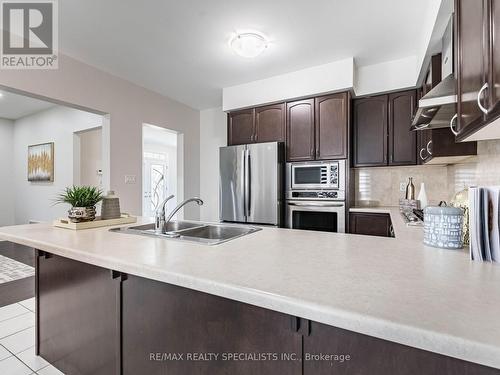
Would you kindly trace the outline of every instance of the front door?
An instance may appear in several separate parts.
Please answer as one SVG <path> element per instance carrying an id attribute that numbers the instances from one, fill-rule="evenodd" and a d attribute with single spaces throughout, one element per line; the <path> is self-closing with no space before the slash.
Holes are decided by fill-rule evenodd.
<path id="1" fill-rule="evenodd" d="M 168 178 L 167 173 L 168 169 L 166 160 L 154 159 L 150 158 L 144 159 L 143 180 L 143 216 L 148 217 L 154 217 L 156 211 L 160 204 L 167 197 L 168 183 Z"/>

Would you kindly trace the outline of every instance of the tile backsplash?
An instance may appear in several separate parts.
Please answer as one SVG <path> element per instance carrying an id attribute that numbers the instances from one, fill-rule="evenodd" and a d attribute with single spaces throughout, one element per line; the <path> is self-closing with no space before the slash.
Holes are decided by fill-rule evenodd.
<path id="1" fill-rule="evenodd" d="M 426 191 L 430 204 L 436 204 L 441 200 L 450 201 L 454 194 L 466 187 L 480 185 L 500 185 L 500 140 L 478 141 L 478 155 L 459 164 L 445 166 L 423 165 L 425 166 L 397 167 L 360 168 L 355 169 L 356 205 L 361 200 L 376 200 L 380 206 L 398 206 L 399 198 L 404 196 L 404 192 L 400 192 L 399 186 L 401 182 L 407 182 L 409 177 L 413 177 L 413 182 L 416 189 L 416 196 L 418 196 L 421 182 L 425 183 Z"/>
<path id="2" fill-rule="evenodd" d="M 447 166 L 413 166 L 411 167 L 389 167 L 359 168 L 355 170 L 355 185 L 356 191 L 355 204 L 357 205 L 360 200 L 371 200 L 378 201 L 378 205 L 385 206 L 398 206 L 400 198 L 404 197 L 405 193 L 400 191 L 400 183 L 405 182 L 405 187 L 409 177 L 413 177 L 413 183 L 416 187 L 416 198 L 420 190 L 421 183 L 425 182 L 425 187 L 430 204 L 438 203 L 441 200 L 447 200 L 448 192 Z"/>

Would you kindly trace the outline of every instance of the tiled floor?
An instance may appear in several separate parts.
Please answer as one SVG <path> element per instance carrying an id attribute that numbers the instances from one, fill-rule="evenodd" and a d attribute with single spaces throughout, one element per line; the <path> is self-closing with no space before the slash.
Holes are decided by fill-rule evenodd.
<path id="1" fill-rule="evenodd" d="M 0 308 L 0 374 L 5 375 L 65 375 L 60 371 L 41 358 L 35 355 L 35 300 L 33 298 L 6 306 Z"/>

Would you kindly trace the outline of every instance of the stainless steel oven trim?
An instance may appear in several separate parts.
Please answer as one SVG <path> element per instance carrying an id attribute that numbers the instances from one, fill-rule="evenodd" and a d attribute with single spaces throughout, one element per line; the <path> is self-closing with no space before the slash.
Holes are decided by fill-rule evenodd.
<path id="1" fill-rule="evenodd" d="M 345 233 L 345 222 L 346 218 L 345 211 L 345 202 L 332 202 L 318 203 L 317 201 L 309 202 L 305 202 L 302 200 L 297 202 L 293 201 L 287 201 L 287 227 L 292 229 L 293 227 L 292 219 L 294 210 L 295 211 L 326 212 L 334 212 L 338 214 L 338 233 Z"/>
<path id="2" fill-rule="evenodd" d="M 345 190 L 346 178 L 346 160 L 334 160 L 336 161 L 313 162 L 287 163 L 287 190 L 320 190 L 324 189 L 333 190 Z M 294 180 L 294 169 L 308 167 L 308 166 L 312 167 L 323 166 L 327 168 L 327 183 L 307 184 L 297 184 Z M 331 170 L 331 165 L 336 165 L 338 169 L 338 184 L 330 184 Z"/>

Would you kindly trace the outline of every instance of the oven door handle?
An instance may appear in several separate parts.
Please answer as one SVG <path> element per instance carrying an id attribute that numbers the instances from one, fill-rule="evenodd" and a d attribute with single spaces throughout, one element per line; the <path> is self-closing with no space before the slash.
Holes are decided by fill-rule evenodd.
<path id="1" fill-rule="evenodd" d="M 316 204 L 310 203 L 296 203 L 288 202 L 288 205 L 292 206 L 307 207 L 343 207 L 346 205 L 342 204 L 330 204 L 320 203 Z"/>

